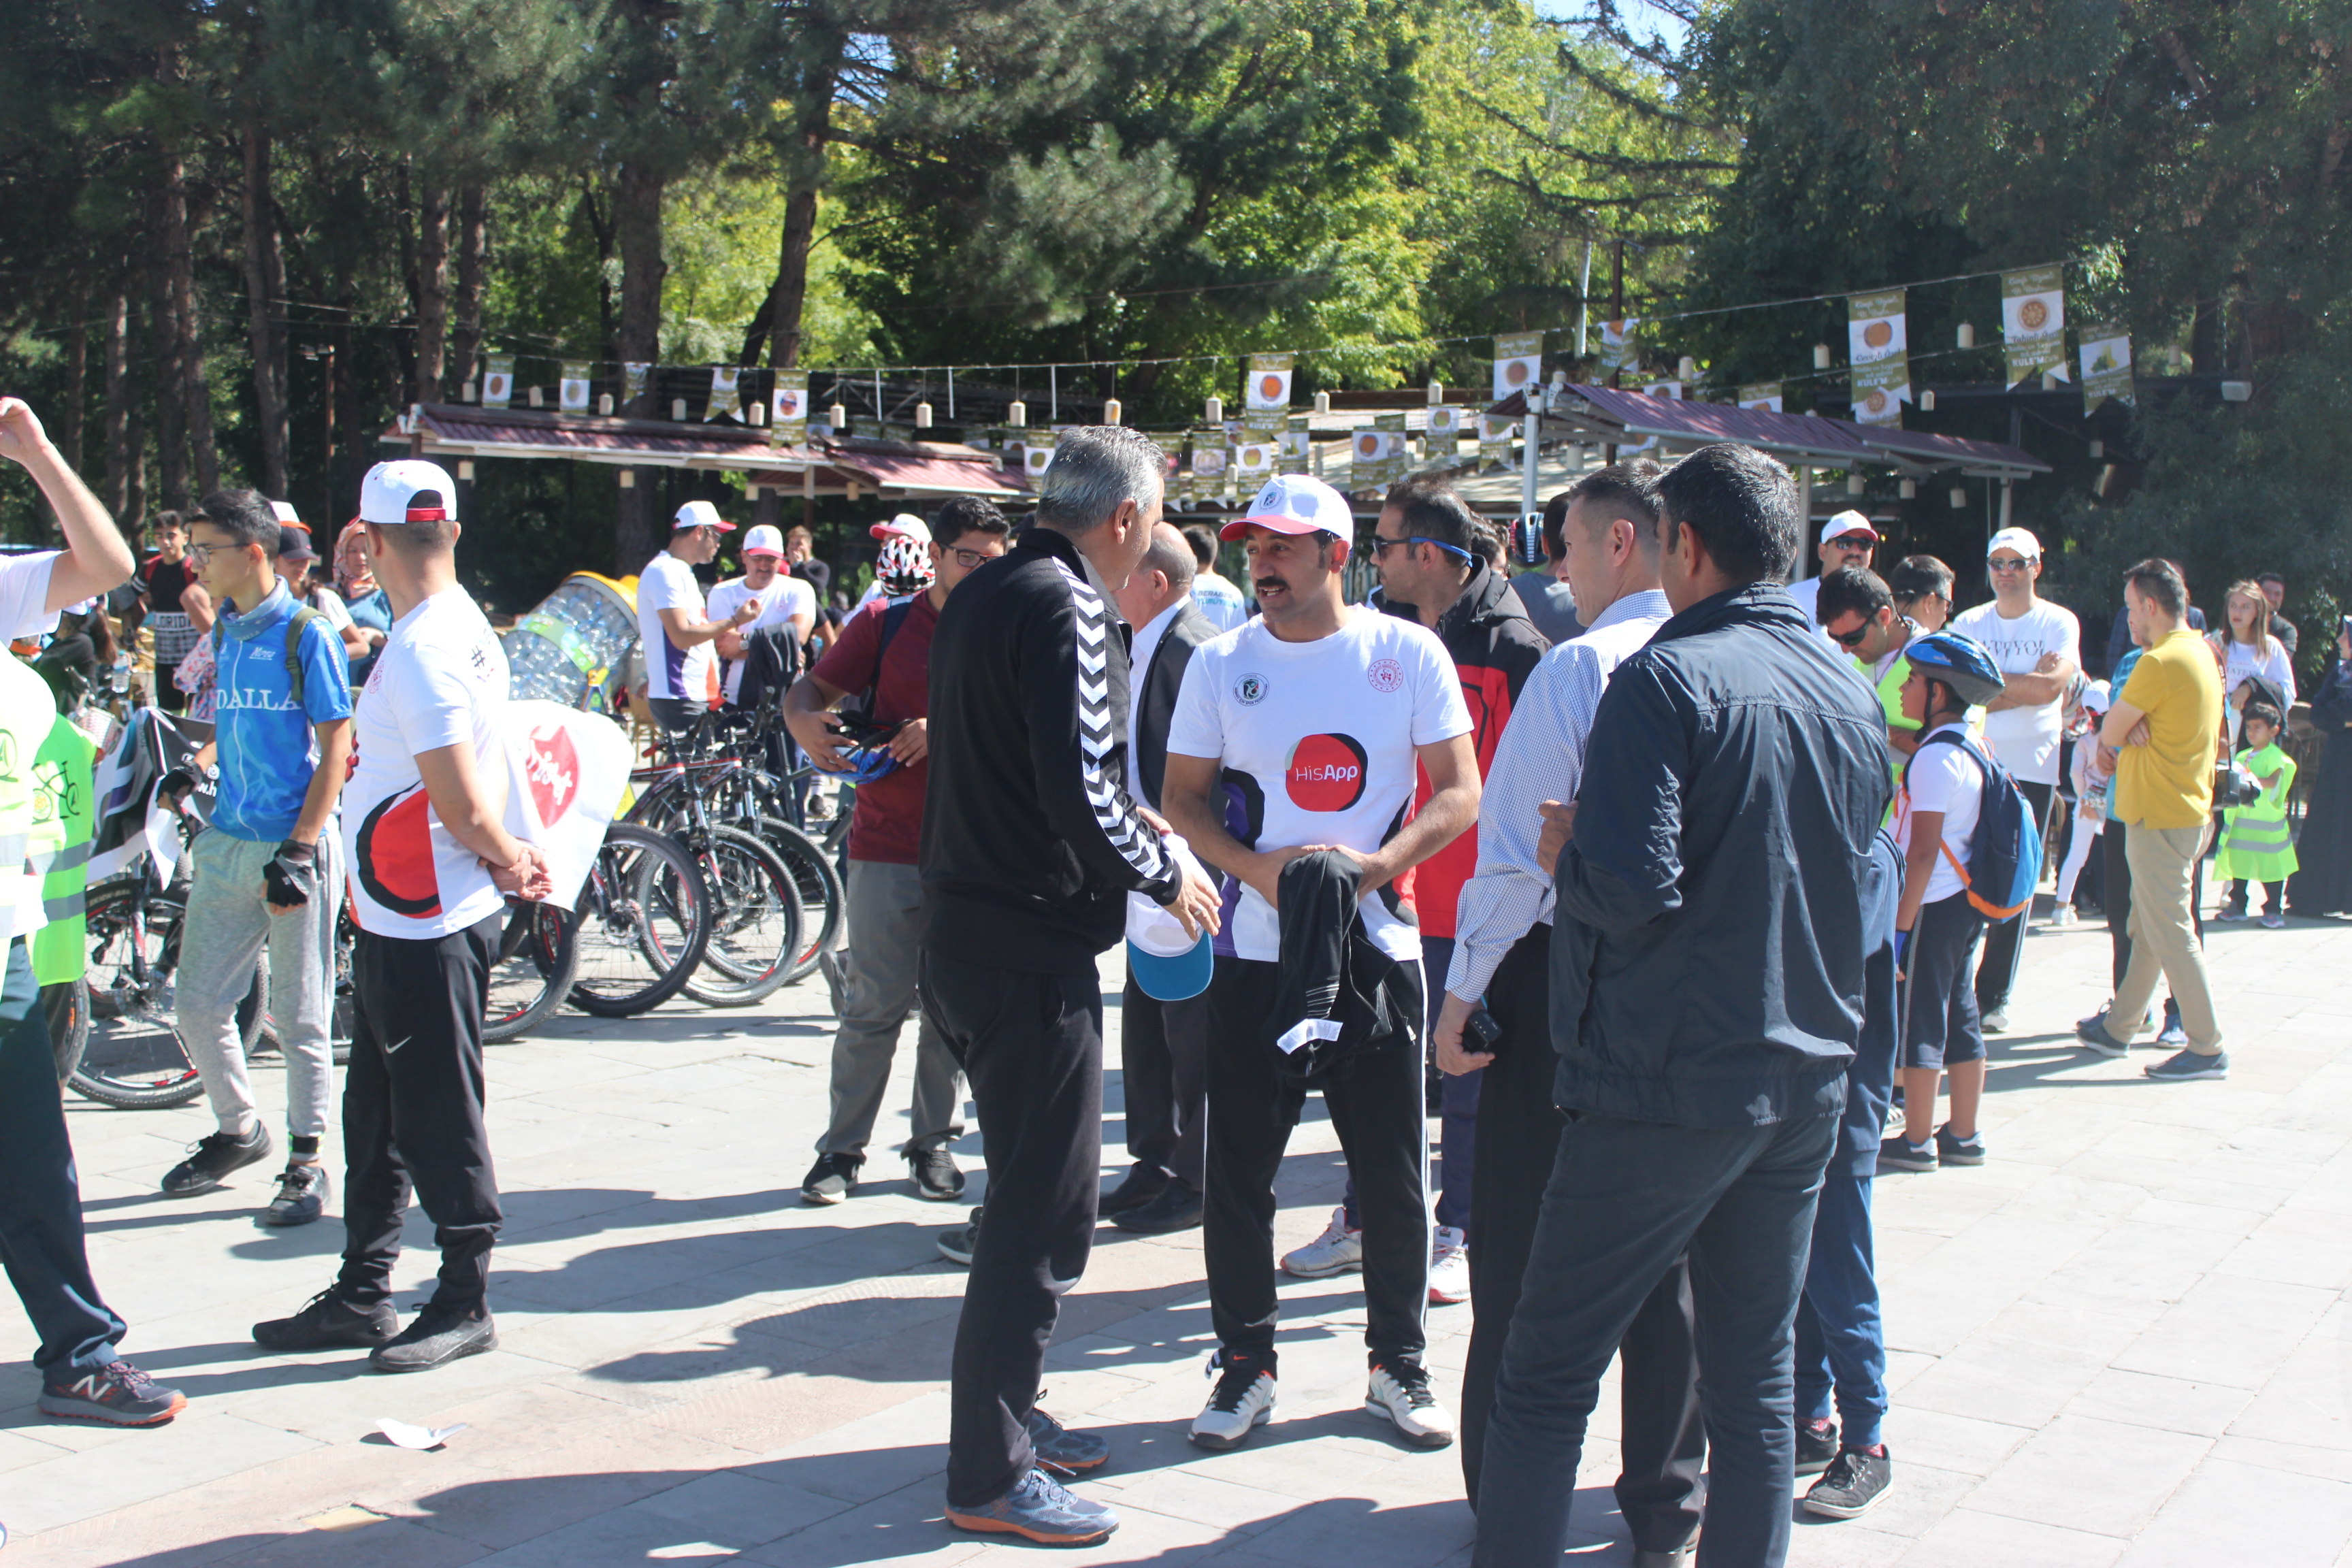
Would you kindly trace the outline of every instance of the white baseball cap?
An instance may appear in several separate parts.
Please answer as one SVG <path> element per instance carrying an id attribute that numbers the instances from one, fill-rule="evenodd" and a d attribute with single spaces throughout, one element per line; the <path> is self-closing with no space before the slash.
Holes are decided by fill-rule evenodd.
<path id="1" fill-rule="evenodd" d="M 774 525 L 756 525 L 750 529 L 740 547 L 740 553 L 746 556 L 763 553 L 781 557 L 784 552 L 782 532 Z"/>
<path id="2" fill-rule="evenodd" d="M 1329 485 L 1308 475 L 1277 475 L 1260 489 L 1243 517 L 1223 526 L 1220 537 L 1227 542 L 1244 538 L 1252 525 L 1293 537 L 1321 531 L 1346 541 L 1354 539 L 1354 521 L 1346 500 Z"/>
<path id="3" fill-rule="evenodd" d="M 704 527 L 709 527 L 722 532 L 734 531 L 734 526 L 722 521 L 715 506 L 708 500 L 695 500 L 686 503 L 678 509 L 674 521 L 674 531 Z"/>
<path id="4" fill-rule="evenodd" d="M 1993 552 L 2004 547 L 2011 549 L 2028 561 L 2041 559 L 2042 552 L 2037 538 L 2028 530 L 2014 526 L 2000 530 L 1989 540 L 1987 553 L 1989 559 Z"/>
<path id="5" fill-rule="evenodd" d="M 1868 535 L 1874 542 L 1882 537 L 1867 518 L 1859 510 L 1848 510 L 1835 514 L 1823 524 L 1819 537 L 1821 543 L 1858 532 Z"/>
<path id="6" fill-rule="evenodd" d="M 932 543 L 932 536 L 926 523 L 919 518 L 908 513 L 899 513 L 887 521 L 872 525 L 869 531 L 870 536 L 877 539 L 904 537 L 920 544 Z"/>
<path id="7" fill-rule="evenodd" d="M 288 525 L 304 527 L 296 510 L 289 501 L 271 501 L 275 521 L 282 526 Z"/>
<path id="8" fill-rule="evenodd" d="M 425 459 L 409 458 L 380 463 L 369 470 L 362 481 L 360 510 L 360 521 L 381 525 L 403 524 L 413 521 L 457 521 L 455 482 L 443 468 Z"/>

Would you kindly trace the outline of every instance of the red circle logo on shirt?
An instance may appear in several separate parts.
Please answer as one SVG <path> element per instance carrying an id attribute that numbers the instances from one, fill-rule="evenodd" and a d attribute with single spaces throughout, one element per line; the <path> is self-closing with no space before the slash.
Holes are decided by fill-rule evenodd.
<path id="1" fill-rule="evenodd" d="M 1404 674 L 1402 664 L 1397 659 L 1383 658 L 1371 661 L 1368 672 L 1369 682 L 1374 690 L 1386 694 L 1401 690 L 1404 683 Z"/>
<path id="2" fill-rule="evenodd" d="M 1343 734 L 1315 734 L 1303 739 L 1294 749 L 1286 775 L 1286 788 L 1292 802 L 1305 811 L 1343 812 L 1356 804 L 1364 794 L 1369 770 L 1366 752 L 1359 742 Z"/>
<path id="3" fill-rule="evenodd" d="M 363 889 L 375 903 L 396 914 L 420 920 L 441 913 L 436 869 L 429 831 L 429 800 L 421 784 L 383 799 L 367 814 L 357 835 L 354 871 Z"/>

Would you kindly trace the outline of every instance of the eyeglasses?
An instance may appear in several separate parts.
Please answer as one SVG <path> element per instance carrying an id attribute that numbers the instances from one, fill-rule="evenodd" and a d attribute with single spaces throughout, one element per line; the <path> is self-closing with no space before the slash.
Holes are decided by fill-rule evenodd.
<path id="1" fill-rule="evenodd" d="M 1870 623 L 1865 621 L 1848 632 L 1829 634 L 1834 641 L 1842 647 L 1850 649 L 1858 647 L 1869 635 Z"/>
<path id="2" fill-rule="evenodd" d="M 215 547 L 201 544 L 191 543 L 185 547 L 184 555 L 186 560 L 195 566 L 201 568 L 207 563 L 210 555 Z"/>
<path id="3" fill-rule="evenodd" d="M 2023 558 L 1989 558 L 1988 566 L 1990 571 L 1997 574 L 2012 574 L 2025 571 L 2032 563 Z"/>
<path id="4" fill-rule="evenodd" d="M 995 557 L 982 551 L 960 548 L 950 548 L 945 552 L 953 558 L 959 567 L 967 572 L 975 569 L 984 562 Z"/>

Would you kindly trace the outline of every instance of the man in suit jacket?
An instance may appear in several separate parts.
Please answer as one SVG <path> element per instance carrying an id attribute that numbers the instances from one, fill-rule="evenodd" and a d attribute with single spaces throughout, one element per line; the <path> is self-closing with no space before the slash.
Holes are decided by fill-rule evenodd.
<path id="1" fill-rule="evenodd" d="M 1099 1212 L 1124 1231 L 1161 1235 L 1200 1226 L 1202 1213 L 1207 1009 L 1205 994 L 1173 1003 L 1151 999 L 1130 978 L 1122 1000 L 1122 1069 L 1128 1149 L 1135 1163 L 1120 1184 L 1099 1200 Z M 1127 752 L 1131 766 L 1130 795 L 1150 810 L 1159 810 L 1170 726 L 1192 650 L 1223 634 L 1190 596 L 1197 565 L 1193 551 L 1179 530 L 1163 521 L 1117 602 L 1132 632 L 1129 668 L 1134 672 Z"/>

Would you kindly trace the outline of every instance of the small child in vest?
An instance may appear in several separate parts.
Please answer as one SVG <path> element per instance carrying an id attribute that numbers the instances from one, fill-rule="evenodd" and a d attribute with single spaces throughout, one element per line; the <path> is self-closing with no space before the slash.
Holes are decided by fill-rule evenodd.
<path id="1" fill-rule="evenodd" d="M 2261 882 L 2265 889 L 2265 907 L 2260 922 L 2267 929 L 2283 929 L 2285 885 L 2299 868 L 2287 816 L 2287 801 L 2296 775 L 2296 764 L 2277 743 L 2283 721 L 2277 709 L 2267 702 L 2251 702 L 2242 713 L 2239 761 L 2263 787 L 2259 798 L 2244 806 L 2225 808 L 2213 875 L 2227 883 L 2226 903 L 2216 918 L 2225 921 L 2243 921 L 2250 914 L 2250 882 Z"/>
<path id="2" fill-rule="evenodd" d="M 1916 1171 L 1983 1163 L 1986 1150 L 1977 1122 L 1986 1080 L 1986 1049 L 1973 984 L 1976 953 L 1987 922 L 1970 899 L 1966 872 L 1988 778 L 1966 731 L 1969 709 L 1978 697 L 1948 681 L 1930 638 L 1922 638 L 1902 692 L 1903 713 L 1919 722 L 1920 743 L 1908 761 L 1895 805 L 1895 833 L 1905 857 L 1904 886 L 1896 919 L 1900 1035 L 1897 1080 L 1903 1091 L 1904 1129 L 1881 1145 L 1880 1169 Z M 1933 1125 L 1940 1078 L 1949 1078 L 1950 1116 L 1942 1127 Z"/>

